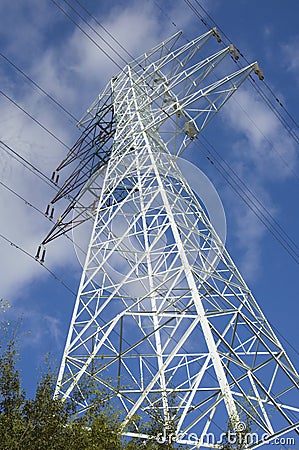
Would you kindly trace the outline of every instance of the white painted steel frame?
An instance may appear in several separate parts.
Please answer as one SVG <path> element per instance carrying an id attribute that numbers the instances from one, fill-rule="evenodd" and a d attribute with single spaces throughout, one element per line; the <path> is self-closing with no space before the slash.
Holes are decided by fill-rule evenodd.
<path id="1" fill-rule="evenodd" d="M 136 415 L 160 421 L 161 431 L 166 434 L 175 430 L 177 442 L 196 448 L 200 446 L 217 447 L 214 441 L 208 443 L 205 439 L 209 432 L 217 439 L 225 430 L 229 418 L 236 426 L 246 417 L 260 437 L 265 433 L 273 438 L 298 427 L 298 375 L 210 222 L 202 206 L 191 190 L 176 164 L 176 159 L 256 67 L 256 62 L 216 82 L 207 81 L 218 65 L 232 51 L 227 48 L 198 62 L 198 52 L 213 34 L 214 30 L 175 50 L 179 33 L 127 66 L 110 84 L 81 121 L 81 125 L 96 115 L 103 98 L 113 92 L 113 105 L 117 123 L 112 153 L 103 177 L 102 187 L 96 180 L 97 204 L 95 219 L 57 383 L 56 395 L 66 398 L 76 395 L 79 409 L 84 411 L 90 404 L 79 384 L 87 376 L 100 389 L 105 389 L 122 410 L 124 435 L 151 438 L 149 431 L 139 427 Z M 251 447 L 262 445 L 258 440 Z M 193 123 L 193 128 L 184 127 Z"/>

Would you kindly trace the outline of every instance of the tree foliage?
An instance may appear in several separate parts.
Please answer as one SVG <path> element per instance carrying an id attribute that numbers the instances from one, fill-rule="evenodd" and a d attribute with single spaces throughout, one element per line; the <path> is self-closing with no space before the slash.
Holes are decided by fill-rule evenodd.
<path id="1" fill-rule="evenodd" d="M 26 399 L 25 393 L 22 389 L 20 377 L 16 368 L 16 354 L 15 345 L 12 340 L 1 355 L 0 362 L 0 448 L 7 450 L 62 450 L 71 448 L 73 450 L 120 450 L 124 448 L 119 430 L 119 423 L 116 415 L 110 410 L 109 405 L 105 407 L 97 404 L 81 417 L 73 416 L 74 406 L 71 402 L 63 402 L 59 399 L 53 399 L 54 377 L 51 373 L 44 374 L 37 386 L 34 398 Z"/>
<path id="2" fill-rule="evenodd" d="M 121 437 L 119 414 L 109 401 L 107 393 L 96 391 L 93 385 L 86 385 L 84 392 L 89 394 L 93 405 L 85 414 L 79 417 L 75 413 L 75 405 L 70 401 L 63 401 L 53 398 L 55 382 L 55 377 L 49 370 L 44 374 L 37 386 L 34 398 L 28 399 L 21 385 L 21 376 L 16 368 L 18 357 L 16 346 L 15 333 L 9 336 L 10 327 L 2 321 L 1 334 L 6 336 L 6 344 L 0 345 L 0 449 L 7 450 L 64 450 L 68 449 L 77 450 L 169 450 L 174 448 L 172 444 L 160 444 L 155 440 L 142 441 L 137 439 L 127 442 Z M 158 421 L 154 420 L 144 425 L 144 429 L 155 431 L 159 430 Z"/>

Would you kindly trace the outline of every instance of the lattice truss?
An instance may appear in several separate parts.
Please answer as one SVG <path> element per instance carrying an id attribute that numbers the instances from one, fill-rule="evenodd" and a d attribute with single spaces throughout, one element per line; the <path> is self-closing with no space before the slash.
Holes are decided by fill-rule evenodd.
<path id="1" fill-rule="evenodd" d="M 69 199 L 68 206 L 44 241 L 43 245 L 89 218 L 94 222 L 57 384 L 56 396 L 76 398 L 79 410 L 83 411 L 89 407 L 89 399 L 80 383 L 90 379 L 94 385 L 110 394 L 122 412 L 124 435 L 151 438 L 149 430 L 139 425 L 138 414 L 145 422 L 153 418 L 165 437 L 172 430 L 177 442 L 197 448 L 201 445 L 212 448 L 230 420 L 235 425 L 246 419 L 259 437 L 266 433 L 273 438 L 296 428 L 298 421 L 298 375 L 210 222 L 204 208 L 188 185 L 176 163 L 176 159 L 195 138 L 253 70 L 262 78 L 262 73 L 256 62 L 215 82 L 215 69 L 226 56 L 238 57 L 232 45 L 204 59 L 199 59 L 204 47 L 213 35 L 220 39 L 215 29 L 179 47 L 180 32 L 128 65 L 112 80 L 81 121 L 83 134 L 53 176 L 54 182 L 61 168 L 71 164 L 73 172 L 62 186 L 52 204 L 62 197 Z M 206 440 L 207 433 L 212 433 L 215 438 Z"/>

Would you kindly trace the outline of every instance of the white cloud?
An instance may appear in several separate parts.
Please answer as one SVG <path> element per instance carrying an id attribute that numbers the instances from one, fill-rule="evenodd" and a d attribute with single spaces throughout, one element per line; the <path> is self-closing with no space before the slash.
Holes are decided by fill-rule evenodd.
<path id="1" fill-rule="evenodd" d="M 76 28 L 51 3 L 51 8 L 39 0 L 31 0 L 21 7 L 10 1 L 3 0 L 0 5 L 0 14 L 6 11 L 7 17 L 0 32 L 4 43 L 3 50 L 48 92 L 56 98 L 76 116 L 80 117 L 112 76 L 119 72 L 119 68 Z M 295 150 L 292 142 L 282 129 L 279 123 L 255 94 L 244 88 L 237 93 L 237 102 L 231 100 L 223 110 L 222 115 L 236 135 L 234 150 L 235 164 L 242 167 L 244 178 L 262 194 L 267 207 L 272 210 L 272 203 L 263 187 L 265 180 L 283 180 L 291 176 L 296 166 Z M 180 2 L 174 2 L 166 12 L 170 19 L 175 18 L 176 28 L 163 15 L 154 2 L 140 2 L 136 0 L 127 3 L 121 8 L 112 6 L 107 13 L 101 14 L 100 21 L 119 42 L 135 57 L 177 31 L 179 27 L 187 28 L 194 18 L 193 12 Z M 1 115 L 0 128 L 1 138 L 42 170 L 49 175 L 66 153 L 66 149 L 22 113 L 5 101 L 0 106 Z M 3 65 L 0 70 L 1 88 L 12 95 L 20 104 L 70 146 L 77 138 L 77 131 L 72 122 L 44 97 Z M 37 246 L 50 228 L 51 223 L 0 187 L 0 206 L 1 210 L 0 231 L 34 255 Z M 7 297 L 11 300 L 19 296 L 20 292 L 34 280 L 48 275 L 40 266 L 17 250 L 0 241 L 2 258 L 0 264 L 0 297 Z M 11 158 L 0 151 L 0 179 L 43 210 L 53 195 L 52 190 Z M 237 235 L 243 245 L 244 257 L 243 263 L 248 273 L 258 267 L 259 244 L 265 231 L 253 214 L 244 209 L 241 213 L 237 210 Z M 72 246 L 66 239 L 61 238 L 48 247 L 46 263 L 55 271 L 58 266 L 75 264 Z M 123 67 L 125 62 L 109 49 L 85 24 L 81 26 Z M 110 39 L 97 24 L 91 21 L 92 25 L 128 62 L 131 58 Z M 249 111 L 255 123 L 244 113 L 240 114 L 240 104 L 243 111 Z M 293 58 L 290 69 L 297 68 L 297 59 Z M 286 55 L 293 49 L 289 46 L 286 50 Z M 276 146 L 274 151 L 268 139 Z M 244 239 L 244 230 L 249 239 Z M 9 25 L 14 21 L 15 29 Z M 281 160 L 287 160 L 287 167 Z"/>
<path id="2" fill-rule="evenodd" d="M 282 179 L 292 176 L 293 171 L 296 169 L 297 161 L 296 149 L 293 140 L 287 133 L 278 120 L 252 89 L 241 88 L 235 95 L 225 109 L 224 117 L 226 116 L 236 135 L 243 136 L 241 145 L 237 143 L 235 149 L 235 156 L 253 164 L 256 171 L 263 177 L 270 179 Z"/>
<path id="3" fill-rule="evenodd" d="M 223 110 L 222 117 L 226 124 L 234 130 L 235 141 L 232 151 L 234 160 L 233 167 L 242 180 L 246 180 L 245 184 L 263 204 L 266 210 L 259 206 L 262 212 L 269 211 L 274 218 L 278 218 L 279 212 L 273 205 L 273 200 L 269 192 L 268 183 L 282 183 L 286 180 L 293 177 L 297 167 L 298 161 L 294 142 L 279 121 L 252 89 L 242 86 Z M 266 228 L 251 210 L 244 203 L 240 203 L 237 207 L 233 208 L 236 228 L 234 233 L 239 242 L 239 246 L 243 254 L 241 265 L 247 278 L 251 279 L 258 274 L 260 267 L 260 248 L 266 232 Z M 261 217 L 261 212 L 257 213 Z"/>
<path id="4" fill-rule="evenodd" d="M 97 48 L 79 29 L 75 29 L 67 44 L 64 48 L 65 57 L 68 62 L 68 66 L 82 81 L 82 83 L 88 83 L 90 87 L 94 91 L 98 92 L 100 86 L 105 85 L 110 78 L 119 72 L 130 61 L 152 47 L 165 38 L 176 32 L 171 23 L 162 26 L 158 15 L 159 11 L 154 3 L 134 1 L 125 5 L 121 10 L 119 6 L 112 7 L 106 17 L 101 17 L 101 23 L 105 28 L 114 37 L 114 41 L 99 25 L 92 21 L 90 23 L 102 39 L 85 25 L 83 27 L 86 31 L 98 44 L 100 48 Z M 191 15 L 185 14 L 183 24 L 187 24 L 191 19 Z M 175 3 L 172 8 L 176 11 L 178 8 Z M 121 48 L 115 41 L 120 43 Z"/>
<path id="5" fill-rule="evenodd" d="M 285 66 L 288 71 L 293 72 L 296 77 L 298 83 L 299 81 L 298 71 L 299 69 L 299 36 L 294 36 L 292 40 L 290 42 L 286 43 L 281 46 L 282 51 L 282 55 Z"/>
<path id="6" fill-rule="evenodd" d="M 75 116 L 80 117 L 108 81 L 119 69 L 56 9 L 51 1 L 29 0 L 25 2 L 6 0 L 1 0 L 0 5 L 2 51 L 7 54 L 52 95 L 70 110 Z M 267 183 L 289 179 L 297 163 L 293 143 L 273 116 L 250 90 L 239 91 L 238 101 L 254 120 L 254 124 L 232 99 L 220 114 L 225 117 L 235 139 L 234 154 L 235 166 L 241 169 L 241 176 L 276 217 L 280 213 L 273 208 L 273 202 L 267 188 Z M 63 296 L 49 295 L 55 304 L 45 300 L 42 295 L 48 287 L 46 281 L 50 275 L 41 266 L 18 250 L 0 239 L 0 296 L 16 304 L 15 313 L 21 312 L 26 328 L 34 331 L 21 341 L 35 355 L 38 347 L 45 349 L 56 344 L 55 351 L 60 351 L 64 342 L 69 318 L 64 317 Z M 116 10 L 101 14 L 100 20 L 133 55 L 137 56 L 176 31 L 169 21 L 162 20 L 159 12 L 150 1 L 128 1 Z M 43 130 L 2 98 L 0 105 L 0 137 L 49 176 L 67 151 Z M 34 255 L 38 245 L 51 227 L 51 223 L 0 186 L 0 232 Z M 10 70 L 3 64 L 0 68 L 1 89 L 8 92 L 37 118 L 69 145 L 76 141 L 77 132 L 73 124 L 59 110 Z M 236 227 L 233 231 L 242 250 L 241 269 L 250 280 L 261 273 L 261 245 L 267 231 L 256 217 L 245 205 L 232 206 L 230 213 L 236 218 Z M 31 173 L 0 150 L 0 179 L 44 211 L 54 192 Z M 56 274 L 63 267 L 70 277 L 74 270 L 79 279 L 79 270 L 71 243 L 62 237 L 48 245 L 46 263 Z M 175 0 L 167 10 L 168 17 L 173 18 L 178 27 L 187 27 L 194 16 L 184 2 Z M 299 65 L 298 50 L 291 45 L 285 50 L 289 68 L 297 77 Z M 200 22 L 196 19 L 196 27 L 188 29 L 189 37 L 206 31 Z M 42 285 L 39 297 L 30 298 L 32 285 Z M 109 5 L 119 2 L 90 2 Z M 277 151 L 273 150 L 267 139 L 273 143 Z M 129 56 L 120 50 L 125 59 L 129 60 Z M 125 63 L 115 56 L 122 67 Z M 70 293 L 66 292 L 68 297 L 73 301 Z M 281 157 L 289 163 L 287 167 Z"/>
<path id="7" fill-rule="evenodd" d="M 2 23 L 0 34 L 3 44 L 3 52 L 51 95 L 65 106 L 76 116 L 80 117 L 111 77 L 120 70 L 52 5 L 36 0 L 31 0 L 21 5 L 4 0 L 0 3 L 0 15 L 7 18 Z M 1 102 L 0 110 L 1 114 L 0 129 L 1 139 L 48 176 L 65 155 L 67 150 L 29 118 L 6 100 Z M 133 1 L 127 4 L 121 9 L 112 7 L 107 14 L 100 17 L 101 22 L 134 57 L 153 46 L 176 31 L 170 22 L 162 25 L 160 13 L 153 3 Z M 78 133 L 70 119 L 62 115 L 61 111 L 2 60 L 0 74 L 1 88 L 25 109 L 69 146 L 76 141 Z M 30 253 L 34 255 L 39 244 L 51 227 L 51 223 L 19 199 L 0 186 L 0 232 Z M 0 239 L 1 256 L 0 267 L 0 297 L 4 297 L 13 303 L 22 296 L 34 281 L 48 276 L 47 272 L 36 262 Z M 49 187 L 1 149 L 0 154 L 0 180 L 43 211 L 53 196 L 53 191 Z M 78 268 L 73 249 L 69 241 L 59 237 L 59 241 L 48 245 L 46 263 L 54 272 L 63 266 Z M 92 35 L 103 49 L 116 58 L 122 68 L 125 64 L 93 33 L 83 25 L 87 32 Z M 182 23 L 186 25 L 191 19 L 191 12 L 182 16 Z M 57 335 L 56 322 L 51 319 L 51 334 Z M 176 12 L 181 8 L 175 3 L 169 13 Z M 127 62 L 131 58 L 118 48 Z M 102 36 L 103 32 L 95 23 L 91 22 Z M 112 46 L 116 47 L 116 43 L 106 36 Z M 37 329 L 38 319 L 33 321 Z"/>

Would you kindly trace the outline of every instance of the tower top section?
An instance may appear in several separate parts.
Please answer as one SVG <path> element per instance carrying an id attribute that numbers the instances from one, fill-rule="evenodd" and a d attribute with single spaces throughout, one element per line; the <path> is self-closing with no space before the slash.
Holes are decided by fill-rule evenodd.
<path id="1" fill-rule="evenodd" d="M 44 258 L 45 251 L 43 246 L 57 237 L 68 232 L 85 221 L 94 218 L 92 205 L 97 201 L 100 188 L 95 182 L 98 174 L 105 170 L 115 146 L 119 145 L 123 152 L 131 145 L 137 131 L 133 128 L 134 115 L 137 114 L 142 123 L 142 131 L 163 141 L 174 157 L 180 156 L 201 132 L 244 81 L 254 71 L 262 80 L 263 74 L 256 62 L 244 67 L 233 73 L 224 76 L 222 61 L 227 58 L 238 59 L 238 52 L 232 44 L 212 54 L 213 43 L 221 42 L 221 37 L 215 28 L 200 36 L 182 45 L 182 32 L 177 33 L 131 62 L 109 81 L 105 88 L 78 123 L 82 131 L 81 135 L 64 159 L 52 174 L 52 180 L 58 187 L 57 193 L 47 208 L 46 213 L 54 224 L 38 251 L 37 258 Z M 58 213 L 58 218 L 54 220 L 54 204 L 64 198 L 67 202 L 67 206 Z M 87 190 L 90 194 L 88 205 L 80 203 Z M 62 168 L 66 174 L 60 185 Z M 74 207 L 80 205 L 74 215 Z"/>

